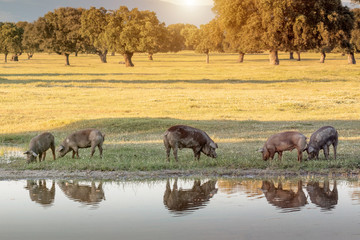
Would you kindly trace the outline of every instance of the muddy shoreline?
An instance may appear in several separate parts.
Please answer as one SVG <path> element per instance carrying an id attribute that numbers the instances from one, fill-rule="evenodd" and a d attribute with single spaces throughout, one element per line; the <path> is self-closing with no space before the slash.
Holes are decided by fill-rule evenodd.
<path id="1" fill-rule="evenodd" d="M 12 180 L 35 179 L 62 179 L 95 180 L 126 180 L 159 179 L 179 177 L 207 178 L 212 177 L 237 178 L 276 178 L 278 177 L 293 178 L 319 177 L 324 178 L 360 179 L 360 170 L 345 171 L 337 170 L 329 170 L 320 172 L 298 171 L 279 170 L 267 169 L 251 169 L 243 170 L 239 169 L 213 170 L 172 170 L 150 171 L 137 171 L 133 172 L 125 171 L 68 171 L 46 170 L 16 170 L 0 169 L 0 180 Z"/>

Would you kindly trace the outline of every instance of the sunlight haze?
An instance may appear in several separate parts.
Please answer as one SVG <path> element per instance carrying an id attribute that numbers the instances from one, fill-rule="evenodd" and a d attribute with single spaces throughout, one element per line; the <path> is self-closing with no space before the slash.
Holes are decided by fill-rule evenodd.
<path id="1" fill-rule="evenodd" d="M 213 4 L 213 0 L 163 0 L 161 1 L 168 2 L 178 5 L 195 6 L 195 5 L 200 6 L 198 5 L 208 6 L 212 6 Z"/>

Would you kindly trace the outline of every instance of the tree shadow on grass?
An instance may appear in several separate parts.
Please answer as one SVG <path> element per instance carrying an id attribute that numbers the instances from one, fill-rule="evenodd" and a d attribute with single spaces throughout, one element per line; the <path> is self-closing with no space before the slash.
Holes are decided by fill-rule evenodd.
<path id="1" fill-rule="evenodd" d="M 268 137 L 273 134 L 284 131 L 293 130 L 299 131 L 309 138 L 311 134 L 321 127 L 329 125 L 335 127 L 339 133 L 339 137 L 348 141 L 359 141 L 360 135 L 360 120 L 338 120 L 316 121 L 256 121 L 250 120 L 246 121 L 224 120 L 187 120 L 168 118 L 105 118 L 101 119 L 93 119 L 78 121 L 59 127 L 46 130 L 52 132 L 56 135 L 65 135 L 80 129 L 91 128 L 96 128 L 102 131 L 108 136 L 113 136 L 125 134 L 131 138 L 131 135 L 138 136 L 143 136 L 146 141 L 146 135 L 154 136 L 158 134 L 160 140 L 162 134 L 171 126 L 180 124 L 192 126 L 204 130 L 211 136 L 222 139 L 240 139 L 243 141 L 254 139 L 263 139 Z M 11 134 L 0 134 L 0 143 L 23 143 L 22 138 L 28 138 L 39 133 L 38 130 L 34 132 L 26 132 Z"/>
<path id="2" fill-rule="evenodd" d="M 38 79 L 16 80 L 11 80 L 0 78 L 0 84 L 27 84 L 36 83 L 40 84 L 39 87 L 74 87 L 87 88 L 100 87 L 98 86 L 76 86 L 69 83 L 94 84 L 100 83 L 117 84 L 174 84 L 178 83 L 201 84 L 260 84 L 266 84 L 289 83 L 312 82 L 345 82 L 348 80 L 342 79 L 343 80 L 336 79 L 332 80 L 326 79 L 314 79 L 306 78 L 298 79 L 276 80 L 246 80 L 236 79 L 214 80 L 208 79 L 188 80 L 184 79 L 166 80 L 105 80 L 101 79 L 85 80 L 79 80 L 75 79 L 71 80 L 48 80 Z M 105 88 L 111 88 L 111 86 L 105 86 Z"/>

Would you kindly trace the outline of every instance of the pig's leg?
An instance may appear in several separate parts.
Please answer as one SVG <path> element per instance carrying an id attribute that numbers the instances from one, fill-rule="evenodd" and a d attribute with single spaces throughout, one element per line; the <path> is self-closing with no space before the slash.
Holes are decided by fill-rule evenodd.
<path id="1" fill-rule="evenodd" d="M 102 158 L 102 153 L 103 151 L 102 144 L 99 144 L 98 147 L 100 154 L 100 158 Z"/>
<path id="2" fill-rule="evenodd" d="M 173 148 L 173 154 L 175 158 L 175 159 L 178 163 L 178 154 L 177 156 L 178 148 L 178 144 L 176 143 Z"/>
<path id="3" fill-rule="evenodd" d="M 328 160 L 329 152 L 329 146 L 327 145 L 325 145 L 323 149 L 324 151 L 324 155 L 326 160 Z"/>
<path id="4" fill-rule="evenodd" d="M 50 147 L 53 155 L 53 159 L 55 160 L 56 159 L 55 152 L 55 145 L 53 142 Z"/>
<path id="5" fill-rule="evenodd" d="M 198 160 L 198 162 L 200 157 L 201 151 L 201 150 L 197 148 L 193 148 L 194 156 L 195 160 Z"/>
<path id="6" fill-rule="evenodd" d="M 74 149 L 72 153 L 72 158 L 74 158 L 75 154 L 75 153 Z"/>
<path id="7" fill-rule="evenodd" d="M 166 149 L 166 158 L 169 163 L 170 161 L 170 154 L 171 148 L 169 147 L 167 148 Z"/>
<path id="8" fill-rule="evenodd" d="M 43 161 L 42 160 L 42 153 L 39 153 L 38 158 L 39 156 L 39 162 Z"/>
<path id="9" fill-rule="evenodd" d="M 164 145 L 166 149 L 166 159 L 169 163 L 170 161 L 170 155 L 171 147 L 167 139 L 164 137 L 163 141 L 164 143 Z"/>
<path id="10" fill-rule="evenodd" d="M 336 153 L 337 145 L 337 141 L 332 144 L 333 146 L 334 154 L 334 158 L 336 161 L 336 157 L 337 151 Z"/>
<path id="11" fill-rule="evenodd" d="M 46 155 L 46 151 L 44 152 L 43 153 L 42 161 L 45 161 Z"/>
<path id="12" fill-rule="evenodd" d="M 280 152 L 282 151 L 278 152 L 278 158 L 280 162 L 282 159 L 282 152 Z"/>
<path id="13" fill-rule="evenodd" d="M 302 160 L 302 151 L 298 149 L 298 162 L 300 162 L 301 164 Z"/>
<path id="14" fill-rule="evenodd" d="M 91 156 L 89 157 L 92 157 L 95 152 L 95 147 L 97 146 L 92 145 L 91 148 Z"/>

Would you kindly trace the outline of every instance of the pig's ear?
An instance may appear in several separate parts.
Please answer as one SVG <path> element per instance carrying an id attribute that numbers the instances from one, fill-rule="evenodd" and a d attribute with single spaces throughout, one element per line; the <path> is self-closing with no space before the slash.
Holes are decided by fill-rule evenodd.
<path id="1" fill-rule="evenodd" d="M 308 152 L 308 153 L 312 153 L 314 150 L 314 148 L 310 146 L 310 147 L 307 148 Z"/>
<path id="2" fill-rule="evenodd" d="M 60 145 L 58 149 L 56 150 L 59 152 L 63 150 L 64 148 L 64 146 Z"/>
<path id="3" fill-rule="evenodd" d="M 30 151 L 31 154 L 35 157 L 39 156 L 37 155 L 39 154 L 34 153 L 36 152 Z"/>
<path id="4" fill-rule="evenodd" d="M 27 151 L 22 154 L 25 154 L 26 155 L 30 153 L 31 152 Z"/>
<path id="5" fill-rule="evenodd" d="M 211 147 L 215 149 L 217 148 L 217 143 L 216 145 L 213 141 L 212 143 L 211 141 L 210 146 Z"/>
<path id="6" fill-rule="evenodd" d="M 263 153 L 264 152 L 264 148 L 260 148 L 256 151 L 259 152 Z"/>

